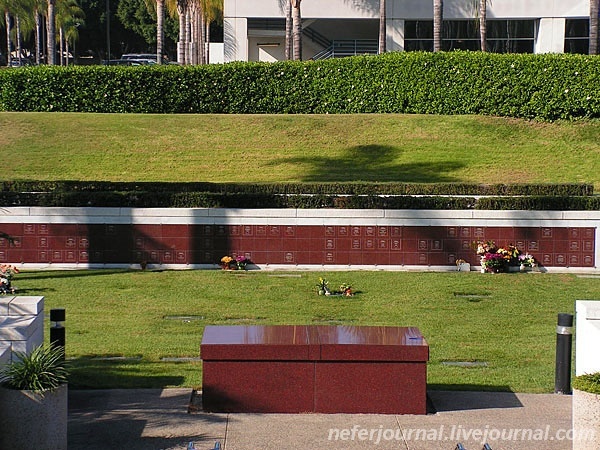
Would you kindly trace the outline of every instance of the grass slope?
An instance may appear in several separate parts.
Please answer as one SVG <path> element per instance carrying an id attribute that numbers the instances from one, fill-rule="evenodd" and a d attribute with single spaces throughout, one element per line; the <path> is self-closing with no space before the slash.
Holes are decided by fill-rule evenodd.
<path id="1" fill-rule="evenodd" d="M 600 121 L 542 123 L 502 118 L 470 116 L 374 115 L 149 115 L 34 113 L 0 113 L 0 145 L 7 156 L 0 179 L 149 181 L 249 181 L 256 182 L 361 181 L 512 183 L 517 182 L 558 183 L 587 182 L 600 189 Z"/>
<path id="2" fill-rule="evenodd" d="M 326 324 L 415 326 L 420 328 L 430 345 L 429 387 L 441 389 L 507 390 L 521 392 L 551 392 L 553 388 L 557 313 L 574 311 L 574 299 L 598 298 L 599 280 L 567 274 L 503 274 L 358 271 L 346 272 L 304 272 L 142 271 L 82 271 L 50 272 L 22 272 L 15 281 L 22 295 L 45 295 L 47 309 L 66 307 L 67 355 L 75 368 L 70 385 L 74 388 L 192 386 L 201 385 L 201 364 L 197 362 L 163 362 L 161 358 L 197 358 L 204 326 L 210 324 Z M 350 298 L 317 296 L 316 285 L 320 276 L 327 278 L 334 289 L 342 283 L 351 283 L 358 294 Z M 484 361 L 487 366 L 467 368 L 446 365 L 443 361 Z"/>

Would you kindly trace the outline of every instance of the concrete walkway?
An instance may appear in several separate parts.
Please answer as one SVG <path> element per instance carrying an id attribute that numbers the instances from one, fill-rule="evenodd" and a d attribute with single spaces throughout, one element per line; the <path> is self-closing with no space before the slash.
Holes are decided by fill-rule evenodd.
<path id="1" fill-rule="evenodd" d="M 190 389 L 141 390 L 72 390 L 69 394 L 69 450 L 118 449 L 186 449 L 191 441 L 197 450 L 210 450 L 218 441 L 223 450 L 276 450 L 359 449 L 454 450 L 459 442 L 468 450 L 481 450 L 485 441 L 495 450 L 569 450 L 572 442 L 565 438 L 571 427 L 571 396 L 548 394 L 524 394 L 452 391 L 429 391 L 429 399 L 433 412 L 424 416 L 409 415 L 345 414 L 215 414 L 201 412 L 201 397 Z"/>

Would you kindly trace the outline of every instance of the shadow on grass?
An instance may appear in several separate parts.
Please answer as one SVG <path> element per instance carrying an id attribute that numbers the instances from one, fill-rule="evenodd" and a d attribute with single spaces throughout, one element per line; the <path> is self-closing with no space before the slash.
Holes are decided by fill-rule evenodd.
<path id="1" fill-rule="evenodd" d="M 82 269 L 80 270 L 48 270 L 40 271 L 22 272 L 18 275 L 18 279 L 15 279 L 16 283 L 20 282 L 22 280 L 39 280 L 44 279 L 67 278 L 93 277 L 96 276 L 113 276 L 116 274 L 122 274 L 134 271 L 135 270 L 123 269 Z"/>
<path id="2" fill-rule="evenodd" d="M 524 406 L 513 391 L 507 386 L 476 385 L 442 384 L 430 384 L 427 386 L 428 404 L 428 411 L 435 412 L 470 410 L 501 408 L 519 408 Z"/>
<path id="3" fill-rule="evenodd" d="M 306 182 L 331 181 L 349 181 L 410 182 L 451 182 L 459 180 L 448 174 L 463 167 L 463 165 L 453 161 L 398 164 L 395 160 L 399 154 L 398 150 L 393 147 L 374 144 L 369 145 L 361 145 L 348 148 L 344 156 L 337 158 L 333 158 L 325 156 L 317 157 L 309 157 L 281 158 L 272 162 L 274 166 L 291 164 L 303 166 L 305 175 L 302 181 Z"/>
<path id="4" fill-rule="evenodd" d="M 185 380 L 184 375 L 166 375 L 173 372 L 171 366 L 161 362 L 147 361 L 137 357 L 79 357 L 68 360 L 70 369 L 69 386 L 74 389 L 156 389 L 177 386 L 181 386 Z M 182 372 L 189 370 L 192 363 L 177 363 L 182 365 Z"/>

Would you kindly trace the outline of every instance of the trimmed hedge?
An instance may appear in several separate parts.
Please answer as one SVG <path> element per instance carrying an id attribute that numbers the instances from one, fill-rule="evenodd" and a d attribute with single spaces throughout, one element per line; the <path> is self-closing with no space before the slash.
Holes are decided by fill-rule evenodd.
<path id="1" fill-rule="evenodd" d="M 175 192 L 181 193 L 190 192 L 267 194 L 283 194 L 378 195 L 458 195 L 481 196 L 514 196 L 518 195 L 533 196 L 590 196 L 594 194 L 593 185 L 580 183 L 562 184 L 487 184 L 461 183 L 366 183 L 362 182 L 328 183 L 223 183 L 197 182 L 118 182 L 96 181 L 0 181 L 0 192 L 13 192 L 20 193 L 37 192 L 41 193 L 52 192 L 110 192 L 114 191 L 131 192 L 150 192 L 154 193 Z"/>
<path id="2" fill-rule="evenodd" d="M 422 209 L 449 210 L 468 209 L 491 210 L 600 210 L 600 197 L 557 197 L 535 196 L 513 197 L 488 197 L 478 198 L 466 196 L 395 196 L 361 195 L 345 196 L 325 194 L 306 195 L 292 194 L 287 195 L 263 193 L 170 192 L 150 192 L 146 191 L 132 192 L 115 191 L 71 192 L 55 191 L 44 193 L 32 193 L 0 192 L 0 204 L 4 207 L 19 206 L 70 207 L 122 207 L 239 208 L 306 208 L 314 209 L 327 208 L 350 209 Z"/>
<path id="3" fill-rule="evenodd" d="M 600 117 L 600 59 L 595 56 L 563 54 L 497 54 L 477 52 L 398 52 L 375 56 L 361 56 L 321 61 L 266 63 L 235 63 L 205 66 L 148 66 L 130 67 L 108 66 L 42 66 L 0 71 L 0 111 L 42 111 L 136 113 L 370 113 L 481 114 L 547 120 Z"/>

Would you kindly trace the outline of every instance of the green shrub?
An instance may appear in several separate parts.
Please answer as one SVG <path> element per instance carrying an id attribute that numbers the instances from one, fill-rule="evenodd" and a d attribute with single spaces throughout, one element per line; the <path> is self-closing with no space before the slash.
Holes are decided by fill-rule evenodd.
<path id="1" fill-rule="evenodd" d="M 16 352 L 16 360 L 4 367 L 0 372 L 0 383 L 4 386 L 10 389 L 21 390 L 28 390 L 41 393 L 58 388 L 62 384 L 66 384 L 68 377 L 68 370 L 66 366 L 64 355 L 64 348 L 50 345 L 46 346 L 42 345 L 32 350 L 29 354 Z"/>
<path id="2" fill-rule="evenodd" d="M 573 388 L 578 390 L 600 395 L 600 372 L 590 374 L 586 374 L 575 377 L 573 381 Z"/>
<path id="3" fill-rule="evenodd" d="M 203 66 L 74 66 L 68 67 L 46 66 L 0 71 L 0 111 L 55 111 L 153 113 L 294 113 L 408 113 L 431 114 L 481 114 L 547 120 L 600 117 L 600 60 L 593 56 L 562 54 L 498 54 L 460 51 L 431 53 L 419 52 L 396 52 L 375 56 L 361 56 L 320 61 L 264 63 L 237 63 Z"/>

